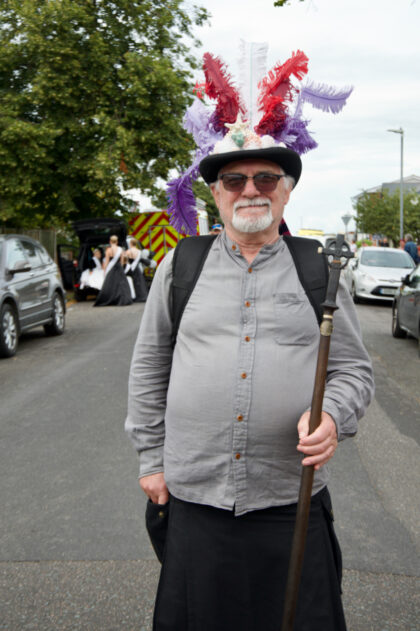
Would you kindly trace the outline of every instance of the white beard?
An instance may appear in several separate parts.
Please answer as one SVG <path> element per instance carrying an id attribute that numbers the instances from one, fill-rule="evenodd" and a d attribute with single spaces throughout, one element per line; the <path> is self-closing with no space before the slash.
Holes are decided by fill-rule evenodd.
<path id="1" fill-rule="evenodd" d="M 252 199 L 248 202 L 240 201 L 235 203 L 233 207 L 233 212 L 232 225 L 238 232 L 247 233 L 254 233 L 262 231 L 270 227 L 273 221 L 271 206 L 271 200 L 261 197 Z M 255 218 L 251 215 L 246 216 L 237 213 L 238 208 L 245 208 L 249 206 L 266 206 L 265 214 L 255 213 Z"/>

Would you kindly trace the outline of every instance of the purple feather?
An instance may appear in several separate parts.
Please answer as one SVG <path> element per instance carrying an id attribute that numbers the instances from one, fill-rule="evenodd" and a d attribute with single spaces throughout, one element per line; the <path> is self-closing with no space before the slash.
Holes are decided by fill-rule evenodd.
<path id="1" fill-rule="evenodd" d="M 319 146 L 308 132 L 307 127 L 309 121 L 303 120 L 296 116 L 292 117 L 287 116 L 281 131 L 274 139 L 278 142 L 282 142 L 289 148 L 295 151 L 300 155 Z"/>
<path id="2" fill-rule="evenodd" d="M 308 83 L 301 89 L 300 96 L 302 102 L 308 102 L 315 108 L 328 112 L 337 113 L 341 111 L 345 104 L 353 89 L 353 87 L 347 87 L 339 89 L 323 84 Z"/>
<path id="3" fill-rule="evenodd" d="M 223 133 L 215 131 L 213 124 L 214 113 L 209 110 L 199 99 L 195 99 L 193 103 L 188 109 L 183 120 L 183 125 L 186 130 L 193 135 L 195 142 L 199 149 L 207 155 L 213 148 L 216 142 L 223 137 Z"/>
<path id="4" fill-rule="evenodd" d="M 168 207 L 168 211 L 170 215 L 170 224 L 180 233 L 186 232 L 188 234 L 193 235 L 197 234 L 197 215 L 195 198 L 192 189 L 192 176 L 185 172 L 180 177 L 170 181 L 167 185 L 167 195 L 169 203 Z"/>
<path id="5" fill-rule="evenodd" d="M 170 181 L 167 185 L 168 211 L 170 215 L 170 224 L 178 231 L 193 235 L 197 234 L 197 219 L 196 204 L 192 188 L 192 182 L 199 176 L 199 162 L 212 151 L 217 140 L 223 138 L 223 134 L 215 131 L 212 121 L 214 115 L 201 103 L 200 99 L 196 99 L 187 111 L 183 119 L 184 128 L 193 135 L 195 142 L 198 146 L 193 163 L 188 169 L 177 178 Z"/>

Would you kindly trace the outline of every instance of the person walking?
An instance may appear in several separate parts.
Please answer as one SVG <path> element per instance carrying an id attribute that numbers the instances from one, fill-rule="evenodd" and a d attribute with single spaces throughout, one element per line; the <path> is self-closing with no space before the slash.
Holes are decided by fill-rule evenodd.
<path id="1" fill-rule="evenodd" d="M 405 236 L 405 240 L 404 251 L 405 251 L 411 256 L 413 260 L 416 264 L 420 262 L 420 258 L 419 258 L 417 246 L 413 240 L 413 236 L 409 233 L 408 232 Z"/>

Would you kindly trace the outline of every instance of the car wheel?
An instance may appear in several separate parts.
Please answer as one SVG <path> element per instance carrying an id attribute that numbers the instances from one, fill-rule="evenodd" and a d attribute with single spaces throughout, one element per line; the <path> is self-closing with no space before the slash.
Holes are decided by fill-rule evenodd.
<path id="1" fill-rule="evenodd" d="M 18 344 L 18 323 L 16 311 L 14 309 L 10 304 L 3 304 L 0 314 L 0 356 L 5 357 L 12 357 L 16 352 Z"/>
<path id="2" fill-rule="evenodd" d="M 63 299 L 59 293 L 55 293 L 53 299 L 52 322 L 49 324 L 44 325 L 44 330 L 47 335 L 59 335 L 63 334 L 65 326 L 65 319 L 64 304 Z"/>
<path id="3" fill-rule="evenodd" d="M 398 308 L 396 304 L 394 304 L 392 310 L 392 335 L 396 338 L 402 338 L 406 337 L 406 332 L 400 327 L 398 315 Z"/>
<path id="4" fill-rule="evenodd" d="M 355 287 L 355 283 L 353 281 L 351 288 L 351 295 L 355 304 L 361 303 L 361 299 L 357 296 Z"/>

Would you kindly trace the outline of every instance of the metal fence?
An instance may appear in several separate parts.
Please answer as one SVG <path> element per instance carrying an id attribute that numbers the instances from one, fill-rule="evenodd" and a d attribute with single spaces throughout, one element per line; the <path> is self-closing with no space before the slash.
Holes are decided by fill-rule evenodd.
<path id="1" fill-rule="evenodd" d="M 57 258 L 56 250 L 57 240 L 56 230 L 51 229 L 34 229 L 30 230 L 7 228 L 0 227 L 0 234 L 23 234 L 39 241 L 46 249 L 55 262 Z"/>

